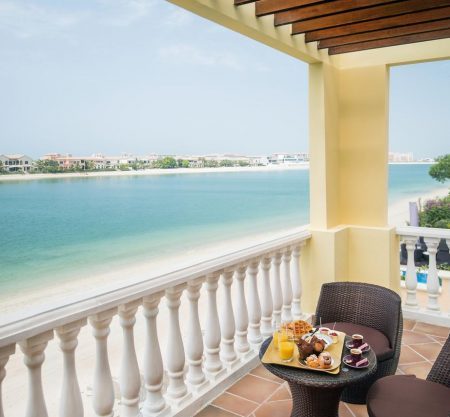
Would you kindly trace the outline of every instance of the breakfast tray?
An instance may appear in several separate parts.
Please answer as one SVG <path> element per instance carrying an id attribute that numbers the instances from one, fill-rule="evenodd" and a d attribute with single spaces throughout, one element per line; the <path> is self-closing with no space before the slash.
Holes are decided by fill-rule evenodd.
<path id="1" fill-rule="evenodd" d="M 315 368 L 309 367 L 300 363 L 298 359 L 299 355 L 297 345 L 295 345 L 294 350 L 294 358 L 291 362 L 287 363 L 283 362 L 279 357 L 278 351 L 274 347 L 272 339 L 262 359 L 261 360 L 263 363 L 281 365 L 294 368 L 303 369 L 320 372 L 324 372 L 330 374 L 339 374 L 341 366 L 340 365 L 336 368 L 331 370 Z M 338 335 L 338 342 L 330 345 L 326 350 L 332 356 L 334 361 L 337 361 L 337 363 L 341 363 L 341 359 L 343 350 L 345 337 L 345 333 L 341 332 L 336 332 Z"/>

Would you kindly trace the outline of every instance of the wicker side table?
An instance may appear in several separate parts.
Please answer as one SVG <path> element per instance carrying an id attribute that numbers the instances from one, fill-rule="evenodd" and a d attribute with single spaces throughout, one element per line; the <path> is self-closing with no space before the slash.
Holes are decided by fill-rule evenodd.
<path id="1" fill-rule="evenodd" d="M 371 349 L 366 355 L 370 363 L 368 367 L 364 369 L 353 369 L 342 365 L 340 373 L 337 375 L 305 370 L 278 365 L 268 364 L 263 364 L 271 373 L 288 382 L 292 394 L 293 404 L 291 417 L 338 417 L 338 412 L 340 397 L 344 388 L 350 385 L 360 383 L 375 373 L 377 366 L 376 356 Z M 263 343 L 260 349 L 259 356 L 261 360 L 272 339 L 268 338 Z M 348 335 L 345 340 L 351 340 Z M 344 347 L 344 354 L 348 353 Z"/>

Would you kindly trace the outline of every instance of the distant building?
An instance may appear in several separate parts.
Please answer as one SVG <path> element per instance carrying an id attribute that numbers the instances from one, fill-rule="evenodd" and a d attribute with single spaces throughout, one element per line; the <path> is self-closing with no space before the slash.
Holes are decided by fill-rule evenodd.
<path id="1" fill-rule="evenodd" d="M 299 153 L 294 153 L 290 154 L 286 153 L 276 153 L 271 155 L 268 159 L 268 164 L 281 165 L 290 165 L 302 163 L 309 161 L 309 154 L 304 152 Z"/>
<path id="2" fill-rule="evenodd" d="M 389 162 L 414 162 L 414 158 L 413 153 L 403 153 L 389 152 Z"/>
<path id="3" fill-rule="evenodd" d="M 0 160 L 2 163 L 5 171 L 10 172 L 30 172 L 33 167 L 33 159 L 26 155 L 21 154 L 5 155 L 0 155 Z"/>

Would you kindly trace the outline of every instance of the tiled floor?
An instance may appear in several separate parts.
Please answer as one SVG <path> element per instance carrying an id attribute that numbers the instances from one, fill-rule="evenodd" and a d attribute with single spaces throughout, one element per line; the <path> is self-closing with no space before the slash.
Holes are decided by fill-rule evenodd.
<path id="1" fill-rule="evenodd" d="M 291 412 L 291 398 L 287 384 L 267 371 L 260 365 L 236 383 L 199 413 L 195 417 L 289 417 Z M 449 333 L 449 328 L 430 325 L 405 319 L 404 324 L 403 344 L 397 374 L 414 374 L 418 377 L 425 378 L 445 341 Z M 366 406 L 341 403 L 339 413 L 340 417 L 367 417 Z"/>

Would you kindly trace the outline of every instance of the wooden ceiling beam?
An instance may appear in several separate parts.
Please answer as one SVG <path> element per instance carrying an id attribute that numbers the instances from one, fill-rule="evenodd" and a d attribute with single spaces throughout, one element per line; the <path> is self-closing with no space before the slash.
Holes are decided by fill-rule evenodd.
<path id="1" fill-rule="evenodd" d="M 350 24 L 363 21 L 370 21 L 376 19 L 380 19 L 392 16 L 441 7 L 450 6 L 450 0 L 435 0 L 431 1 L 419 0 L 409 0 L 385 5 L 346 12 L 336 14 L 307 20 L 300 22 L 294 23 L 292 29 L 295 34 L 332 27 Z"/>
<path id="2" fill-rule="evenodd" d="M 403 26 L 381 30 L 362 33 L 327 39 L 319 41 L 318 49 L 323 49 L 332 47 L 357 43 L 397 37 L 446 29 L 450 29 L 450 19 L 445 19 L 432 22 L 421 23 L 412 25 Z"/>
<path id="3" fill-rule="evenodd" d="M 378 30 L 391 28 L 406 25 L 432 21 L 445 18 L 450 18 L 450 7 L 444 7 L 442 8 L 429 10 L 381 19 L 330 28 L 307 32 L 305 36 L 305 41 L 309 42 L 332 38 L 340 36 L 344 36 Z M 293 33 L 294 31 L 295 23 L 293 26 Z"/>
<path id="4" fill-rule="evenodd" d="M 444 29 L 444 30 L 415 34 L 371 41 L 333 47 L 329 48 L 328 51 L 329 55 L 333 55 L 359 51 L 371 49 L 375 49 L 392 46 L 414 43 L 446 38 L 450 37 L 450 29 Z"/>
<path id="5" fill-rule="evenodd" d="M 309 5 L 317 3 L 321 3 L 324 4 L 324 0 L 286 0 L 282 1 L 278 0 L 258 0 L 256 3 L 256 16 L 259 17 L 271 14 L 278 12 Z"/>
<path id="6" fill-rule="evenodd" d="M 234 0 L 234 5 L 237 6 L 238 6 L 250 3 L 253 3 L 257 0 Z"/>
<path id="7" fill-rule="evenodd" d="M 329 15 L 356 10 L 372 6 L 378 6 L 382 4 L 395 2 L 399 0 L 355 0 L 351 1 L 347 0 L 335 0 L 322 4 L 306 7 L 298 8 L 291 10 L 280 12 L 275 14 L 275 25 L 278 26 L 292 23 L 309 19 L 317 18 Z"/>

